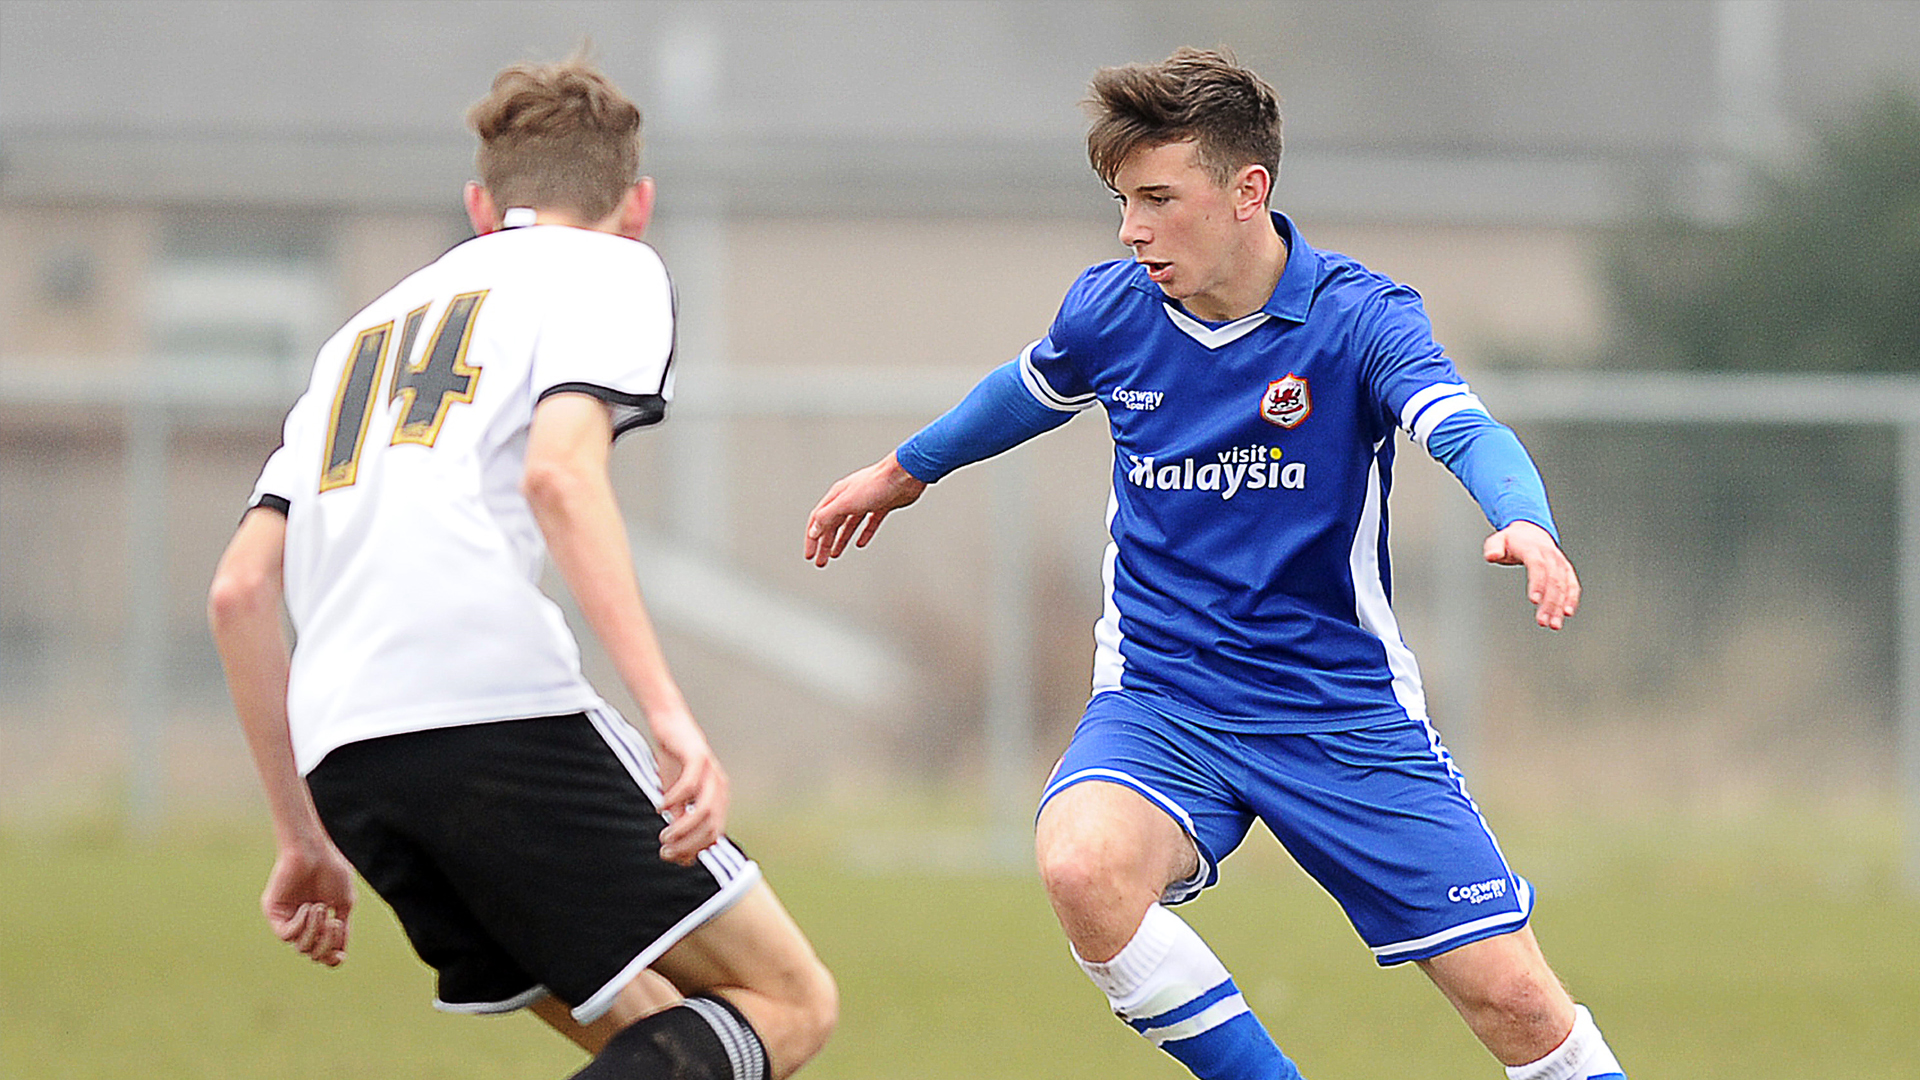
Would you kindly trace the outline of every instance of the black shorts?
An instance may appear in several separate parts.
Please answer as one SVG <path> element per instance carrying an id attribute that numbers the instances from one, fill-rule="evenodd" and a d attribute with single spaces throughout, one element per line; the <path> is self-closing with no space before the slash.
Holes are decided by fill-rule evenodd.
<path id="1" fill-rule="evenodd" d="M 437 1006 L 453 1012 L 511 1012 L 550 992 L 573 1007 L 574 1017 L 586 1023 L 605 1013 L 621 988 L 685 935 L 726 909 L 758 879 L 758 868 L 725 838 L 685 868 L 659 858 L 659 781 L 650 748 L 621 718 L 608 710 L 587 714 L 464 725 L 353 742 L 330 752 L 307 778 L 324 824 L 357 871 L 392 906 L 418 955 L 438 972 Z"/>

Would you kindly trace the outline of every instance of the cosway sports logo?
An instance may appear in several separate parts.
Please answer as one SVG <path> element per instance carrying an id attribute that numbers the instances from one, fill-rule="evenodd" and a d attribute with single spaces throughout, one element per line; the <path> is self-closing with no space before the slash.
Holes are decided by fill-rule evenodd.
<path id="1" fill-rule="evenodd" d="M 1456 903 L 1464 902 L 1475 905 L 1506 896 L 1508 888 L 1508 879 L 1500 878 L 1463 886 L 1456 886 L 1449 889 L 1447 895 L 1449 900 Z"/>
<path id="2" fill-rule="evenodd" d="M 1283 489 L 1302 490 L 1306 487 L 1306 464 L 1302 462 L 1283 462 L 1281 448 L 1256 445 L 1249 445 L 1218 452 L 1216 461 L 1203 463 L 1187 458 L 1178 463 L 1160 464 L 1156 458 L 1128 455 L 1129 469 L 1127 478 L 1130 483 L 1147 490 L 1193 490 L 1218 492 L 1223 500 L 1230 500 L 1241 490 Z"/>
<path id="3" fill-rule="evenodd" d="M 1163 391 L 1140 390 L 1123 388 L 1115 390 L 1112 396 L 1113 401 L 1135 411 L 1150 411 L 1156 409 L 1161 403 L 1165 396 Z"/>

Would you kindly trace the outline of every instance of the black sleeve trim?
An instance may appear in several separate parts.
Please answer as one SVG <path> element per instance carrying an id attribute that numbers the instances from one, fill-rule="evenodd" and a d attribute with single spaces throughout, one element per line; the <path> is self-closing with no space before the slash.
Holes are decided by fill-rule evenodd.
<path id="1" fill-rule="evenodd" d="M 276 512 L 286 518 L 289 514 L 291 504 L 289 500 L 281 496 L 270 494 L 263 494 L 260 498 L 250 505 L 242 515 L 242 520 L 255 509 L 263 509 Z"/>
<path id="2" fill-rule="evenodd" d="M 630 394 L 595 384 L 580 382 L 568 382 L 551 386 L 539 394 L 536 404 L 555 394 L 566 393 L 580 393 L 600 400 L 611 407 L 613 416 L 613 436 L 617 439 L 620 435 L 637 428 L 657 424 L 665 418 L 667 402 L 662 394 Z"/>

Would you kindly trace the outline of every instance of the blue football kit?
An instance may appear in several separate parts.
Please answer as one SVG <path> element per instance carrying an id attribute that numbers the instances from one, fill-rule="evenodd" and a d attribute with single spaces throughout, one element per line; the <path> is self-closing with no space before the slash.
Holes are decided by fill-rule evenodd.
<path id="1" fill-rule="evenodd" d="M 1386 513 L 1397 430 L 1405 432 L 1458 475 L 1498 529 L 1525 519 L 1554 532 L 1539 474 L 1511 431 L 1493 420 L 1434 340 L 1418 294 L 1344 256 L 1311 248 L 1284 214 L 1272 217 L 1289 250 L 1282 277 L 1262 310 L 1221 325 L 1196 319 L 1128 259 L 1092 266 L 1073 284 L 1048 332 L 896 452 L 901 467 L 927 483 L 1102 405 L 1115 446 L 1091 701 L 1041 801 L 1088 779 L 1125 784 L 1165 810 L 1196 842 L 1201 871 L 1168 890 L 1168 903 L 1197 896 L 1258 816 L 1337 900 L 1382 964 L 1422 959 L 1526 923 L 1531 890 L 1511 872 L 1429 721 L 1419 671 L 1392 614 Z"/>

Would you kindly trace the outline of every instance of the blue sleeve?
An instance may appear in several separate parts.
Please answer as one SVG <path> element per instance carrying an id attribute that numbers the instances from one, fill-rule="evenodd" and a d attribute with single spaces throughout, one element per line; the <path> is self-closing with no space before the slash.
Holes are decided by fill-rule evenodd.
<path id="1" fill-rule="evenodd" d="M 1559 537 L 1551 516 L 1544 484 L 1531 458 L 1513 431 L 1480 409 L 1471 408 L 1452 413 L 1435 426 L 1425 442 L 1430 453 L 1456 475 L 1483 510 L 1496 530 L 1522 520 L 1540 525 L 1559 543 Z"/>
<path id="2" fill-rule="evenodd" d="M 896 452 L 896 460 L 911 476 L 931 484 L 962 466 L 988 458 L 1064 423 L 1075 414 L 1042 405 L 1026 388 L 1016 359 L 992 371 L 956 406 L 903 443 Z"/>
<path id="3" fill-rule="evenodd" d="M 1421 407 L 1416 401 L 1429 386 L 1462 383 L 1456 368 L 1432 335 L 1431 326 L 1418 293 L 1405 286 L 1390 284 L 1368 298 L 1357 333 L 1363 345 L 1362 372 L 1370 392 L 1380 408 L 1381 421 L 1408 429 L 1419 441 L 1423 436 L 1415 431 L 1411 416 Z"/>

